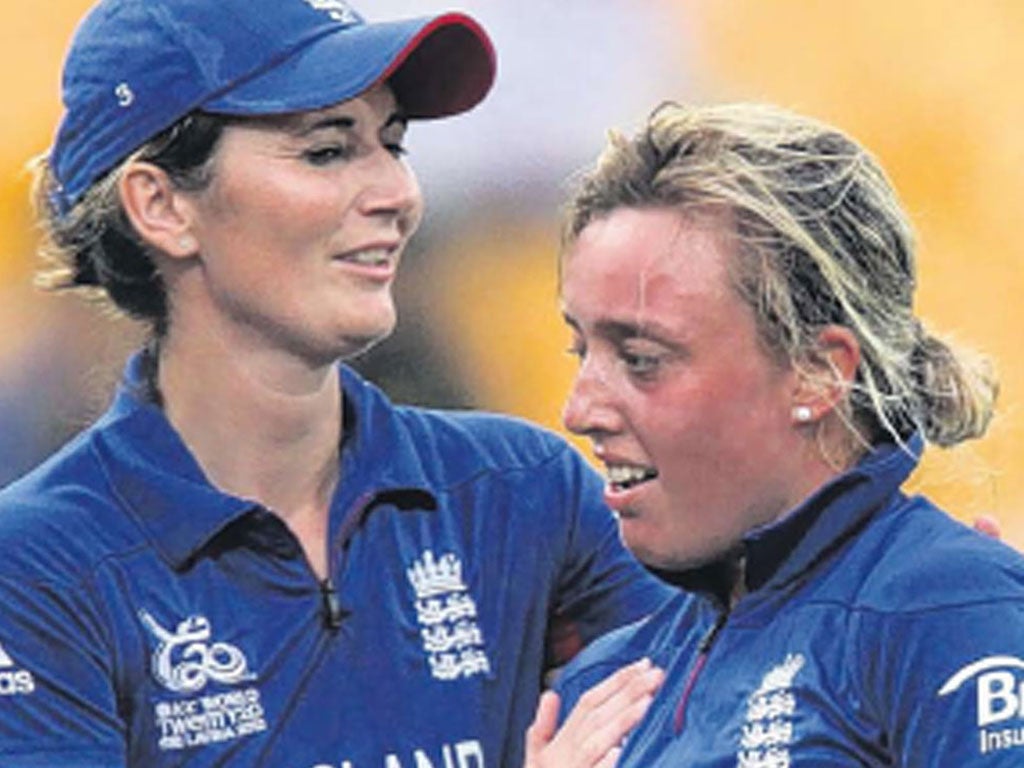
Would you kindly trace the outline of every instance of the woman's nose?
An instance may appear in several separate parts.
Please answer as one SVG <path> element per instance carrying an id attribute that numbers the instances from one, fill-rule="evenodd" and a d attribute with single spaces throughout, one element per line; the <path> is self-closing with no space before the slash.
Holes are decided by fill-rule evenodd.
<path id="1" fill-rule="evenodd" d="M 591 437 L 613 433 L 620 428 L 621 418 L 615 403 L 614 390 L 610 383 L 597 367 L 585 359 L 581 364 L 570 390 L 562 414 L 563 425 L 572 433 Z"/>
<path id="2" fill-rule="evenodd" d="M 404 233 L 414 230 L 418 224 L 422 215 L 423 203 L 422 194 L 416 177 L 410 166 L 401 158 L 394 155 L 387 149 L 382 147 L 376 152 L 374 161 L 367 169 L 370 179 L 360 197 L 360 207 L 364 214 L 369 215 L 394 217 L 400 223 Z"/>

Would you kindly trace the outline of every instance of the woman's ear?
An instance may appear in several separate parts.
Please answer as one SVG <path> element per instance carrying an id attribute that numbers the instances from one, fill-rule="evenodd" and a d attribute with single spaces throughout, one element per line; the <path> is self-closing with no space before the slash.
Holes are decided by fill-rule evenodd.
<path id="1" fill-rule="evenodd" d="M 801 424 L 816 423 L 835 409 L 846 397 L 855 379 L 860 360 L 860 345 L 855 335 L 849 328 L 839 325 L 830 325 L 819 331 L 815 352 L 800 364 L 798 384 L 794 392 L 792 413 L 794 422 Z"/>
<path id="2" fill-rule="evenodd" d="M 188 258 L 194 256 L 198 249 L 198 242 L 192 232 L 191 207 L 187 204 L 181 191 L 176 188 L 165 171 L 152 163 L 141 161 L 133 161 L 125 168 L 119 182 L 119 192 L 123 208 L 132 225 L 143 241 L 171 258 Z"/>

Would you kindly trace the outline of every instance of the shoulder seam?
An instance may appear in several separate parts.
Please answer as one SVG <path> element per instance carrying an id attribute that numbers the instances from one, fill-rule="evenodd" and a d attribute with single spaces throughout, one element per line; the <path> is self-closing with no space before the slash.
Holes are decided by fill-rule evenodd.
<path id="1" fill-rule="evenodd" d="M 442 492 L 450 492 L 471 484 L 488 475 L 493 476 L 506 475 L 539 469 L 565 456 L 567 452 L 572 450 L 570 445 L 564 443 L 556 446 L 550 454 L 530 463 L 525 462 L 506 465 L 490 465 L 484 466 L 467 476 L 442 487 Z"/>

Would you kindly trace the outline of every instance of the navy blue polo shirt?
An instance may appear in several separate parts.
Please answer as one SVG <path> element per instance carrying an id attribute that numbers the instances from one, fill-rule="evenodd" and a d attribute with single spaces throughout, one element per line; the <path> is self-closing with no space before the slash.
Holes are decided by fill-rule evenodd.
<path id="1" fill-rule="evenodd" d="M 545 668 L 560 661 L 557 652 L 652 611 L 667 596 L 622 547 L 614 519 L 601 502 L 601 480 L 561 438 L 506 417 L 395 407 L 377 389 L 342 367 L 346 425 L 339 485 L 329 512 L 329 580 L 318 581 L 294 536 L 273 512 L 252 501 L 224 494 L 211 485 L 160 409 L 142 398 L 139 359 L 134 358 L 109 412 L 40 468 L 0 493 L 0 764 L 8 768 L 24 766 L 268 766 L 274 768 L 474 768 L 521 765 L 523 733 L 532 716 Z"/>
<path id="2" fill-rule="evenodd" d="M 1019 553 L 958 523 L 922 497 L 904 495 L 899 488 L 916 464 L 923 442 L 916 436 L 906 448 L 881 444 L 855 468 L 831 482 L 781 520 L 749 534 L 744 541 L 746 593 L 727 611 L 708 568 L 683 575 L 692 592 L 683 592 L 646 619 L 595 642 L 576 658 L 559 680 L 566 714 L 588 687 L 622 666 L 645 656 L 666 670 L 666 679 L 645 717 L 628 739 L 618 764 L 624 768 L 783 768 L 894 768 L 1018 768 L 1024 764 L 1024 560 Z"/>

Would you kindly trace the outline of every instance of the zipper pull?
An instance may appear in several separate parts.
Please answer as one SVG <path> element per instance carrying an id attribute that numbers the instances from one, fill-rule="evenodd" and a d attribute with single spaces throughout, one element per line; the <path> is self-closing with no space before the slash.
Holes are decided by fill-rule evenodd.
<path id="1" fill-rule="evenodd" d="M 714 623 L 698 644 L 698 652 L 677 705 L 673 720 L 673 731 L 677 736 L 682 732 L 685 722 L 686 709 L 693 689 L 706 663 L 709 652 L 719 632 L 725 624 L 728 617 L 728 611 L 722 611 L 716 618 Z"/>
<path id="2" fill-rule="evenodd" d="M 323 617 L 325 625 L 328 629 L 337 630 L 341 625 L 342 621 L 346 614 L 341 605 L 337 591 L 330 577 L 329 577 L 320 582 L 321 595 L 323 604 Z"/>
<path id="3" fill-rule="evenodd" d="M 718 615 L 712 626 L 700 642 L 698 646 L 698 652 L 701 654 L 706 654 L 712 646 L 718 633 L 724 625 L 728 617 L 728 612 L 724 611 Z"/>

